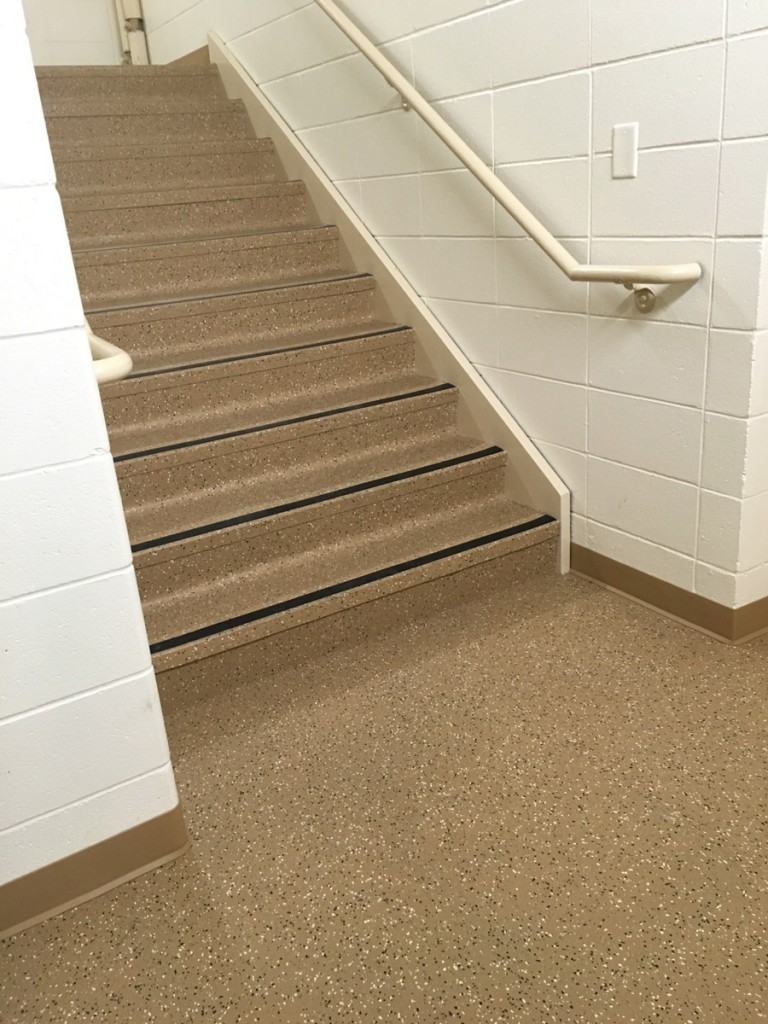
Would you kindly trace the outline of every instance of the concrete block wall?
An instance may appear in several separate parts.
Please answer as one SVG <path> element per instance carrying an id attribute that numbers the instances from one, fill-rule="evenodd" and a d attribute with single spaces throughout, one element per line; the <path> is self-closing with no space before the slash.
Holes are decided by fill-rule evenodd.
<path id="1" fill-rule="evenodd" d="M 4 147 L 0 153 L 0 270 L 4 297 L 0 315 L 0 538 L 0 886 L 175 808 L 178 801 L 117 484 L 84 325 L 84 318 L 55 179 L 20 0 L 5 0 L 0 7 L 0 34 L 5 50 L 0 66 L 0 89 L 15 100 L 2 109 Z"/>
<path id="2" fill-rule="evenodd" d="M 123 57 L 114 0 L 23 0 L 28 33 L 35 65 L 114 65 L 122 63 Z"/>
<path id="3" fill-rule="evenodd" d="M 705 280 L 690 289 L 669 289 L 651 316 L 640 316 L 626 292 L 612 285 L 572 285 L 559 274 L 418 120 L 399 109 L 398 99 L 312 2 L 278 0 L 252 5 L 243 0 L 144 0 L 153 62 L 163 63 L 204 44 L 207 29 L 218 31 L 572 489 L 575 542 L 732 608 L 768 595 L 767 456 L 768 262 L 765 255 L 768 164 L 768 2 L 764 0 L 702 0 L 696 5 L 640 0 L 345 0 L 344 7 L 499 174 L 579 257 L 594 262 L 702 262 Z M 612 126 L 635 121 L 640 125 L 639 177 L 611 178 Z"/>

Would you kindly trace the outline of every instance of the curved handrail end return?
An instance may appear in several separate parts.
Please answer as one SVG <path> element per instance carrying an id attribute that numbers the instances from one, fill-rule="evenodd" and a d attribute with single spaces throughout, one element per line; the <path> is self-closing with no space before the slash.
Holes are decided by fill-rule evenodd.
<path id="1" fill-rule="evenodd" d="M 130 355 L 113 344 L 94 334 L 86 320 L 85 325 L 88 337 L 97 384 L 109 383 L 123 379 L 131 373 L 133 365 Z"/>

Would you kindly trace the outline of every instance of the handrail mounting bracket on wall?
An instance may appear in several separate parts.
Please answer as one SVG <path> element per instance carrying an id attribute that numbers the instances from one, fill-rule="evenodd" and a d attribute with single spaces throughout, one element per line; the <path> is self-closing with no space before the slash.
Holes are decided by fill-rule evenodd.
<path id="1" fill-rule="evenodd" d="M 485 188 L 571 281 L 584 282 L 609 282 L 623 285 L 634 293 L 636 307 L 642 313 L 650 313 L 656 305 L 656 295 L 650 286 L 660 284 L 692 284 L 702 277 L 702 267 L 697 263 L 661 265 L 632 265 L 602 266 L 579 263 L 573 256 L 492 171 L 436 111 L 333 0 L 314 0 L 377 70 L 400 96 L 405 110 L 413 109 Z"/>

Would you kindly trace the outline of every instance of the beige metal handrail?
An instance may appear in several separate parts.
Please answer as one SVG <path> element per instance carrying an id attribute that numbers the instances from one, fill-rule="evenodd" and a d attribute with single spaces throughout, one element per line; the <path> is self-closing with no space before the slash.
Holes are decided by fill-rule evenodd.
<path id="1" fill-rule="evenodd" d="M 130 355 L 113 344 L 94 334 L 86 320 L 85 326 L 87 331 L 96 379 L 98 383 L 108 383 L 120 380 L 126 377 L 131 373 L 133 365 Z"/>
<path id="2" fill-rule="evenodd" d="M 406 108 L 412 108 L 475 177 L 571 281 L 582 282 L 609 282 L 621 284 L 634 291 L 637 307 L 643 312 L 650 312 L 655 304 L 655 294 L 648 286 L 654 284 L 694 283 L 702 277 L 702 267 L 696 263 L 661 265 L 602 265 L 580 264 L 541 222 L 485 164 L 480 158 L 380 51 L 365 34 L 339 7 L 333 0 L 314 0 L 320 7 L 400 95 Z"/>

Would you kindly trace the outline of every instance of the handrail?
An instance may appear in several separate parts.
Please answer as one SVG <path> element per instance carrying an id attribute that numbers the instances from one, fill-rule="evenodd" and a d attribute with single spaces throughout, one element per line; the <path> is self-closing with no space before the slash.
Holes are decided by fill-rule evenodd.
<path id="1" fill-rule="evenodd" d="M 650 312 L 655 304 L 655 295 L 648 285 L 696 282 L 702 277 L 702 267 L 697 263 L 662 265 L 602 265 L 580 264 L 541 222 L 487 166 L 471 148 L 379 50 L 358 26 L 331 0 L 315 0 L 318 5 L 361 52 L 401 97 L 406 109 L 412 108 L 475 177 L 571 281 L 582 282 L 609 282 L 621 284 L 634 291 L 637 307 L 643 312 Z"/>
<path id="2" fill-rule="evenodd" d="M 129 354 L 106 340 L 94 334 L 86 320 L 85 324 L 91 351 L 97 383 L 108 383 L 120 380 L 128 376 L 133 368 L 132 360 Z"/>

